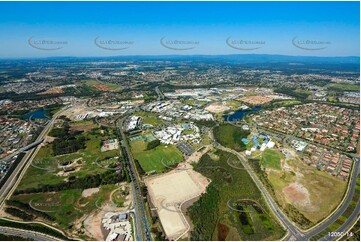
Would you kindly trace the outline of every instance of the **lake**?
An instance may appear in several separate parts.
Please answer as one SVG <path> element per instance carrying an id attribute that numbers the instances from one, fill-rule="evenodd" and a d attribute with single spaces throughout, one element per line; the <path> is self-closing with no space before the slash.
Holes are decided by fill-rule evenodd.
<path id="1" fill-rule="evenodd" d="M 36 110 L 38 111 L 34 111 L 26 114 L 21 117 L 24 119 L 29 119 L 31 117 L 33 119 L 48 119 L 50 118 L 45 115 L 49 113 L 48 112 L 47 110 Z"/>
<path id="2" fill-rule="evenodd" d="M 262 109 L 262 107 L 253 107 L 255 108 L 244 110 L 238 110 L 231 114 L 228 114 L 223 116 L 225 121 L 229 121 L 231 122 L 239 120 L 242 120 L 244 116 L 245 116 L 250 113 L 256 112 Z"/>

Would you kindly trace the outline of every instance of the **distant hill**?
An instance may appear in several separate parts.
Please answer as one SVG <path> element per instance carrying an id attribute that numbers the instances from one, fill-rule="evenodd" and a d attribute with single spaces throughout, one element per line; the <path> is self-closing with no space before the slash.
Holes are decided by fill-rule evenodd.
<path id="1" fill-rule="evenodd" d="M 308 63 L 312 62 L 317 63 L 329 63 L 360 64 L 360 57 L 356 56 L 332 57 L 304 56 L 277 55 L 265 54 L 231 54 L 229 55 L 138 55 L 120 56 L 98 57 L 57 57 L 33 58 L 39 60 L 43 59 L 46 60 L 63 61 L 67 60 L 68 61 L 82 60 L 86 61 L 93 60 L 107 60 L 105 61 L 114 60 L 176 60 L 209 61 L 219 60 L 230 61 L 236 61 L 240 63 L 272 63 L 270 62 L 278 63 L 293 62 Z M 25 59 L 32 59 L 30 58 L 22 58 Z"/>
<path id="2" fill-rule="evenodd" d="M 143 56 L 139 55 L 129 56 L 90 57 L 58 57 L 36 58 L 10 59 L 0 59 L 0 63 L 8 62 L 7 64 L 23 60 L 24 61 L 29 61 L 33 63 L 50 62 L 54 64 L 59 63 L 84 62 L 94 62 L 101 61 L 106 62 L 127 61 L 131 62 L 144 61 L 154 61 L 189 62 L 189 64 L 202 62 L 204 63 L 224 65 L 241 65 L 246 68 L 267 69 L 283 69 L 308 71 L 311 70 L 324 69 L 336 71 L 349 71 L 356 72 L 360 71 L 360 57 L 356 56 L 334 57 L 299 56 L 278 55 L 262 54 L 235 54 L 231 55 L 163 55 Z"/>

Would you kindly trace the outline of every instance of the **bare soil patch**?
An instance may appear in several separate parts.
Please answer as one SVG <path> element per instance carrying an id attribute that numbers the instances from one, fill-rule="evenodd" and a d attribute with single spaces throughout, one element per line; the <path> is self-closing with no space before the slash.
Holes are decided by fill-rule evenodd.
<path id="1" fill-rule="evenodd" d="M 158 215 L 168 239 L 173 240 L 177 239 L 180 236 L 187 231 L 189 226 L 180 208 L 183 203 L 200 195 L 204 192 L 209 182 L 206 177 L 192 170 L 186 169 L 188 170 L 174 170 L 166 174 L 150 177 L 145 180 L 145 184 L 147 185 L 150 197 L 152 202 L 157 209 Z"/>
<path id="2" fill-rule="evenodd" d="M 230 110 L 230 106 L 229 108 L 228 106 L 221 103 L 220 103 L 216 102 L 218 103 L 213 103 L 206 107 L 205 110 L 206 110 L 212 113 L 222 113 L 226 111 Z"/>
<path id="3" fill-rule="evenodd" d="M 82 195 L 84 197 L 89 197 L 98 192 L 99 192 L 100 189 L 98 188 L 91 188 L 83 190 Z"/>

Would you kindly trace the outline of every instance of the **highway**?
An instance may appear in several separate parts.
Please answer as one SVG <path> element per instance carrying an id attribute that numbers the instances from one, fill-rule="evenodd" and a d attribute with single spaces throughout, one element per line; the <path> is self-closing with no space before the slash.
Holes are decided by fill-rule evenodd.
<path id="1" fill-rule="evenodd" d="M 32 143 L 26 146 L 21 148 L 15 152 L 5 158 L 1 159 L 0 162 L 8 161 L 12 160 L 14 156 L 18 155 L 23 152 L 26 151 L 27 151 L 35 147 L 44 141 L 42 140 L 44 139 L 40 140 L 39 140 Z"/>
<path id="2" fill-rule="evenodd" d="M 27 169 L 30 165 L 41 146 L 39 144 L 36 148 L 28 151 L 15 169 L 5 183 L 3 187 L 0 188 L 0 209 L 3 205 L 5 200 L 9 199 L 13 192 L 16 188 L 20 182 Z M 64 108 L 54 115 L 52 119 L 49 122 L 44 128 L 34 143 L 42 142 L 43 141 L 45 137 L 51 129 L 56 119 L 62 112 L 68 108 L 69 107 L 64 107 Z"/>
<path id="3" fill-rule="evenodd" d="M 162 92 L 159 88 L 158 86 L 156 87 L 155 88 L 155 92 L 157 93 L 158 97 L 157 101 L 158 100 L 159 101 L 165 98 L 164 94 Z"/>
<path id="4" fill-rule="evenodd" d="M 6 181 L 4 185 L 0 189 L 0 209 L 2 209 L 5 203 L 5 201 L 9 199 L 17 187 L 29 166 L 30 166 L 34 158 L 41 147 L 39 144 L 35 149 L 29 150 L 22 159 Z M 53 117 L 45 127 L 37 138 L 35 142 L 42 141 L 51 129 L 57 117 L 61 115 L 63 111 L 64 111 L 69 107 L 67 105 L 53 116 Z M 46 224 L 42 224 L 59 232 L 63 233 L 63 231 Z M 29 231 L 23 230 L 22 234 L 23 233 L 28 233 L 28 235 L 35 233 L 34 231 Z M 52 236 L 47 236 L 45 240 L 51 240 Z M 0 227 L 3 229 L 5 227 Z M 41 235 L 44 236 L 46 235 Z"/>
<path id="5" fill-rule="evenodd" d="M 8 235 L 13 236 L 21 237 L 28 240 L 41 241 L 48 241 L 61 240 L 54 237 L 44 234 L 38 232 L 20 229 L 16 228 L 4 227 L 0 226 L 0 234 Z"/>
<path id="6" fill-rule="evenodd" d="M 129 164 L 131 179 L 132 177 L 132 185 L 134 193 L 133 194 L 133 205 L 135 218 L 136 230 L 136 236 L 137 240 L 152 240 L 150 233 L 149 224 L 146 215 L 144 204 L 144 200 L 142 195 L 140 183 L 140 179 L 139 175 L 136 170 L 133 158 L 132 157 L 130 151 L 125 134 L 123 128 L 124 122 L 128 116 L 127 114 L 126 116 L 119 120 L 117 125 L 121 136 L 122 140 L 121 144 L 124 149 L 123 150 L 127 154 L 125 154 Z"/>

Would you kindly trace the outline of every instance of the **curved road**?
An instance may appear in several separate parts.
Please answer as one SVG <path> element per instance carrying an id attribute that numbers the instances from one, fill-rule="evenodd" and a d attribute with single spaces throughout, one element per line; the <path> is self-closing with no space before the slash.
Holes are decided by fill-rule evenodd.
<path id="1" fill-rule="evenodd" d="M 279 220 L 288 231 L 290 233 L 283 239 L 288 240 L 308 240 L 312 237 L 322 232 L 330 225 L 336 221 L 348 207 L 352 200 L 355 189 L 356 183 L 356 179 L 358 176 L 360 168 L 360 158 L 354 158 L 354 164 L 351 176 L 350 177 L 349 188 L 344 200 L 343 201 L 341 206 L 326 220 L 317 225 L 313 228 L 308 231 L 303 231 L 282 212 L 274 201 L 272 196 L 268 192 L 246 161 L 247 159 L 242 155 L 238 152 L 223 146 L 215 142 L 216 144 L 216 148 L 218 148 L 236 155 L 248 172 L 254 182 L 262 193 L 266 200 L 268 205 Z M 342 229 L 347 230 L 347 225 L 351 225 L 354 220 L 358 217 L 358 213 L 355 212 L 356 210 L 359 211 L 359 204 L 354 212 L 342 226 L 338 229 L 341 231 Z M 213 130 L 210 130 L 210 136 L 211 140 L 215 141 L 213 134 Z M 332 240 L 335 238 L 324 237 L 325 240 Z"/>
<path id="2" fill-rule="evenodd" d="M 351 215 L 347 220 L 340 228 L 332 232 L 338 232 L 341 234 L 347 232 L 353 225 L 355 221 L 359 216 L 360 212 L 360 201 L 358 201 L 358 203 L 356 207 Z M 320 239 L 322 241 L 327 241 L 337 239 L 339 239 L 339 237 L 333 237 L 329 235 L 327 235 Z"/>
<path id="3" fill-rule="evenodd" d="M 343 202 L 336 212 L 335 212 L 323 223 L 322 223 L 314 229 L 309 232 L 305 235 L 305 239 L 309 240 L 312 237 L 320 233 L 337 220 L 346 210 L 349 206 L 354 194 L 356 185 L 356 181 L 359 174 L 360 168 L 360 159 L 358 158 L 354 158 L 354 165 L 351 177 L 351 180 L 349 184 L 349 189 Z M 346 232 L 348 228 L 347 225 L 351 225 L 358 216 L 358 214 L 360 207 L 360 201 L 358 201 L 358 203 L 355 210 L 354 210 L 352 214 L 347 220 L 337 231 L 332 231 L 335 232 Z M 326 236 L 323 240 L 332 240 L 336 238 Z M 357 212 L 354 211 L 357 210 Z"/>

